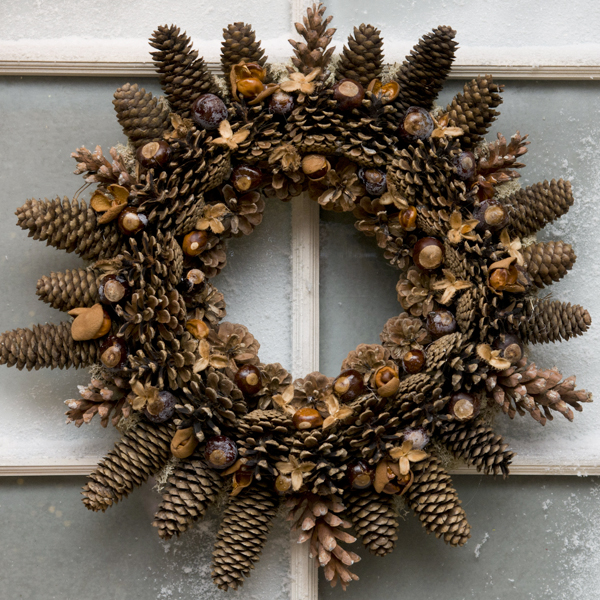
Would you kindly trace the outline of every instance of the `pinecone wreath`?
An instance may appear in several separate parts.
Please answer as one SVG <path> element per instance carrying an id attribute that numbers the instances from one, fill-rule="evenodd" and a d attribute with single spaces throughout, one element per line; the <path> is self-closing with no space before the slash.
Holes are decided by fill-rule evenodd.
<path id="1" fill-rule="evenodd" d="M 17 212 L 19 226 L 50 245 L 81 255 L 88 266 L 41 278 L 37 291 L 41 299 L 73 317 L 72 321 L 2 333 L 0 362 L 19 368 L 92 367 L 93 378 L 68 405 L 68 420 L 79 426 L 99 416 L 101 424 L 125 425 L 123 438 L 92 473 L 82 495 L 91 510 L 106 510 L 176 457 L 154 524 L 162 539 L 185 532 L 221 493 L 230 494 L 214 551 L 213 578 L 220 589 L 238 588 L 258 559 L 277 509 L 284 502 L 300 542 L 305 542 L 333 585 L 357 579 L 350 569 L 359 557 L 342 546 L 353 541 L 352 526 L 370 552 L 380 556 L 392 551 L 399 527 L 393 496 L 401 496 L 427 529 L 451 545 L 463 545 L 470 536 L 466 515 L 435 448 L 443 447 L 484 473 L 507 475 L 513 455 L 480 413 L 495 408 L 511 417 L 528 413 L 542 425 L 557 412 L 570 420 L 592 396 L 554 369 L 541 369 L 527 359 L 526 344 L 563 340 L 585 333 L 592 320 L 582 307 L 537 297 L 536 291 L 563 277 L 576 261 L 572 246 L 563 242 L 532 243 L 523 241 L 566 212 L 573 202 L 569 181 L 551 180 L 509 194 L 503 185 L 517 178 L 528 143 L 520 134 L 486 143 L 483 138 L 497 114 L 501 89 L 488 74 L 474 80 L 444 109 L 432 107 L 454 59 L 455 31 L 443 25 L 422 38 L 394 75 L 384 79 L 381 33 L 371 25 L 356 27 L 331 78 L 332 30 L 322 5 L 308 9 L 286 78 L 277 80 L 250 25 L 238 22 L 225 29 L 222 62 L 226 79 L 219 85 L 178 27 L 159 27 L 149 42 L 166 98 L 157 99 L 134 84 L 116 90 L 114 106 L 131 146 L 126 151 L 76 150 L 77 171 L 95 188 L 88 203 L 78 199 L 28 200 Z M 404 312 L 386 322 L 379 345 L 361 345 L 347 356 L 336 379 L 315 372 L 295 382 L 280 364 L 263 364 L 258 357 L 259 344 L 243 325 L 225 322 L 225 301 L 210 281 L 226 264 L 225 239 L 250 234 L 263 218 L 264 195 L 287 200 L 305 190 L 326 210 L 354 212 L 357 229 L 372 237 L 398 272 L 398 299 Z"/>

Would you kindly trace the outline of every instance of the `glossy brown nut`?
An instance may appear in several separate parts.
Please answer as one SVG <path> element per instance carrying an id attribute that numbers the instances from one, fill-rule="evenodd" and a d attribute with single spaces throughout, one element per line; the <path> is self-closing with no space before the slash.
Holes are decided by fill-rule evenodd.
<path id="1" fill-rule="evenodd" d="M 479 231 L 488 230 L 495 231 L 503 228 L 509 223 L 509 215 L 505 206 L 496 200 L 483 200 L 473 212 L 473 218 L 479 221 L 477 228 Z"/>
<path id="2" fill-rule="evenodd" d="M 315 180 L 320 179 L 325 176 L 330 169 L 330 164 L 324 156 L 315 154 L 311 154 L 304 157 L 301 164 L 303 172 L 311 179 Z"/>
<path id="3" fill-rule="evenodd" d="M 292 95 L 282 91 L 276 91 L 271 97 L 269 101 L 269 111 L 272 113 L 283 116 L 290 114 L 294 108 L 295 104 L 294 99 Z"/>
<path id="4" fill-rule="evenodd" d="M 368 467 L 366 463 L 360 461 L 349 466 L 348 471 L 348 476 L 350 484 L 353 489 L 365 489 L 371 486 L 374 476 L 374 471 Z"/>
<path id="5" fill-rule="evenodd" d="M 523 356 L 524 349 L 521 341 L 519 337 L 510 333 L 504 333 L 495 339 L 492 345 L 493 349 L 500 350 L 500 357 L 509 361 L 513 364 L 517 363 Z"/>
<path id="6" fill-rule="evenodd" d="M 158 402 L 154 405 L 147 405 L 144 411 L 144 413 L 147 419 L 154 423 L 163 423 L 173 416 L 177 402 L 176 397 L 169 391 L 164 390 L 159 392 Z"/>
<path id="7" fill-rule="evenodd" d="M 201 94 L 193 103 L 191 109 L 191 117 L 196 124 L 207 130 L 214 130 L 218 128 L 220 123 L 228 117 L 228 113 L 227 108 L 222 100 L 217 96 L 213 94 Z"/>
<path id="8" fill-rule="evenodd" d="M 230 179 L 235 189 L 241 192 L 247 192 L 255 189 L 259 187 L 262 181 L 262 171 L 257 167 L 245 164 L 241 164 L 233 169 Z"/>
<path id="9" fill-rule="evenodd" d="M 240 80 L 236 82 L 237 91 L 245 98 L 252 99 L 259 95 L 264 89 L 264 84 L 258 78 L 252 77 L 254 78 L 245 78 Z"/>
<path id="10" fill-rule="evenodd" d="M 400 125 L 398 131 L 399 135 L 405 139 L 410 140 L 421 139 L 425 139 L 429 138 L 434 128 L 434 123 L 430 114 L 426 109 L 419 107 L 409 107 L 406 112 L 403 121 Z"/>
<path id="11" fill-rule="evenodd" d="M 339 397 L 342 402 L 350 402 L 364 393 L 365 389 L 364 379 L 361 373 L 353 369 L 349 369 L 342 372 L 335 380 L 333 384 L 333 389 L 335 393 Z"/>
<path id="12" fill-rule="evenodd" d="M 361 168 L 358 173 L 359 177 L 362 181 L 368 194 L 372 196 L 379 196 L 383 194 L 387 191 L 387 178 L 385 172 L 378 169 L 363 169 Z"/>
<path id="13" fill-rule="evenodd" d="M 316 409 L 305 407 L 297 410 L 293 416 L 292 420 L 295 427 L 300 430 L 305 430 L 323 426 L 323 419 L 320 414 Z"/>
<path id="14" fill-rule="evenodd" d="M 410 206 L 399 214 L 399 221 L 402 228 L 406 231 L 414 231 L 417 226 L 417 210 L 415 206 Z"/>
<path id="15" fill-rule="evenodd" d="M 261 374 L 259 368 L 254 365 L 247 364 L 249 365 L 243 365 L 237 372 L 234 377 L 234 381 L 237 386 L 245 396 L 250 396 L 256 394 L 261 390 L 262 386 Z"/>
<path id="16" fill-rule="evenodd" d="M 438 338 L 456 331 L 457 325 L 454 315 L 449 310 L 441 309 L 442 310 L 432 311 L 428 313 L 426 321 L 426 326 L 431 335 Z"/>
<path id="17" fill-rule="evenodd" d="M 454 166 L 458 177 L 463 180 L 468 180 L 475 174 L 476 166 L 476 159 L 474 154 L 469 151 L 461 151 L 453 158 L 452 162 Z"/>
<path id="18" fill-rule="evenodd" d="M 490 273 L 489 280 L 489 285 L 494 289 L 500 291 L 504 290 L 507 286 L 515 284 L 518 279 L 518 270 L 514 265 L 510 265 L 509 268 L 501 268 L 495 269 Z"/>
<path id="19" fill-rule="evenodd" d="M 130 288 L 125 278 L 118 275 L 110 274 L 102 278 L 98 287 L 98 295 L 101 303 L 108 305 L 114 304 L 119 302 L 129 294 Z"/>
<path id="20" fill-rule="evenodd" d="M 148 225 L 148 220 L 145 214 L 138 214 L 137 209 L 129 207 L 124 209 L 119 215 L 117 223 L 118 227 L 122 234 L 129 236 L 133 236 L 142 231 Z"/>
<path id="21" fill-rule="evenodd" d="M 197 256 L 203 252 L 208 243 L 208 234 L 204 231 L 192 231 L 185 236 L 183 240 L 182 247 L 183 253 L 190 257 Z"/>
<path id="22" fill-rule="evenodd" d="M 444 256 L 445 252 L 443 243 L 435 237 L 426 237 L 417 241 L 413 249 L 413 260 L 416 266 L 423 270 L 434 270 L 441 266 L 444 260 Z"/>
<path id="23" fill-rule="evenodd" d="M 359 82 L 347 78 L 339 81 L 333 87 L 333 99 L 337 101 L 339 109 L 343 111 L 359 107 L 362 103 L 365 96 L 365 91 L 363 87 Z"/>
<path id="24" fill-rule="evenodd" d="M 237 459 L 238 455 L 238 451 L 235 442 L 226 436 L 220 435 L 212 438 L 207 441 L 204 452 L 204 456 L 208 464 L 214 469 L 223 470 L 233 465 Z"/>
<path id="25" fill-rule="evenodd" d="M 199 340 L 206 339 L 210 333 L 210 328 L 207 323 L 200 319 L 191 319 L 187 321 L 185 326 L 187 331 L 191 333 L 193 337 Z"/>
<path id="26" fill-rule="evenodd" d="M 152 168 L 157 168 L 165 165 L 169 161 L 171 154 L 171 149 L 169 145 L 166 141 L 152 141 L 141 146 L 136 153 L 136 157 L 141 166 L 147 169 Z"/>
<path id="27" fill-rule="evenodd" d="M 199 289 L 199 287 L 205 280 L 205 276 L 203 272 L 198 269 L 191 269 L 187 271 L 180 281 L 177 287 L 180 292 L 185 293 L 191 293 Z"/>
<path id="28" fill-rule="evenodd" d="M 459 392 L 452 395 L 447 408 L 449 414 L 453 416 L 460 421 L 466 421 L 474 418 L 479 414 L 480 408 L 480 401 L 476 396 L 463 392 Z"/>
<path id="29" fill-rule="evenodd" d="M 420 372 L 424 368 L 425 364 L 425 356 L 424 352 L 418 349 L 414 349 L 406 353 L 402 358 L 402 365 L 406 373 L 413 374 Z"/>
<path id="30" fill-rule="evenodd" d="M 278 493 L 282 494 L 286 492 L 291 489 L 292 485 L 292 481 L 290 475 L 280 474 L 276 479 L 275 484 L 275 488 Z"/>
<path id="31" fill-rule="evenodd" d="M 108 336 L 102 343 L 100 347 L 100 360 L 104 367 L 112 371 L 118 371 L 124 369 L 127 363 L 127 347 L 123 339 L 115 336 Z"/>
<path id="32" fill-rule="evenodd" d="M 377 389 L 377 393 L 384 398 L 392 396 L 398 391 L 399 385 L 399 380 L 398 373 L 395 369 L 386 366 L 381 368 L 375 373 L 374 380 L 374 384 Z"/>

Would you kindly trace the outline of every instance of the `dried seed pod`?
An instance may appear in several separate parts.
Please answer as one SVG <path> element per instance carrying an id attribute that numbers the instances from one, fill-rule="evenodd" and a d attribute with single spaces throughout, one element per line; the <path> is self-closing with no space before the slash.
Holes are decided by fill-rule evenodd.
<path id="1" fill-rule="evenodd" d="M 203 252 L 208 243 L 208 234 L 204 231 L 192 231 L 185 236 L 182 243 L 182 249 L 185 254 L 190 257 L 197 256 Z"/>
<path id="2" fill-rule="evenodd" d="M 154 141 L 146 143 L 137 150 L 136 157 L 141 166 L 146 169 L 163 167 L 169 160 L 171 155 L 171 149 L 169 145 L 166 141 L 162 140 L 163 141 Z"/>
<path id="3" fill-rule="evenodd" d="M 228 117 L 228 113 L 227 108 L 223 101 L 217 96 L 213 94 L 202 94 L 194 101 L 191 107 L 191 115 L 194 122 L 200 126 L 207 130 L 213 130 L 218 129 L 220 123 Z"/>
<path id="4" fill-rule="evenodd" d="M 376 371 L 373 381 L 378 393 L 382 397 L 389 397 L 395 394 L 399 388 L 399 379 L 398 372 L 391 367 L 385 366 Z"/>
<path id="5" fill-rule="evenodd" d="M 460 421 L 466 421 L 474 418 L 480 413 L 480 401 L 478 397 L 464 392 L 459 392 L 454 394 L 453 393 L 447 408 L 448 413 Z"/>
<path id="6" fill-rule="evenodd" d="M 404 210 L 399 213 L 399 221 L 402 228 L 406 231 L 414 231 L 417 226 L 417 217 L 418 213 L 416 207 L 410 206 Z"/>
<path id="7" fill-rule="evenodd" d="M 118 371 L 123 370 L 126 366 L 128 353 L 125 341 L 121 338 L 114 336 L 108 336 L 103 342 L 100 347 L 100 361 L 104 367 L 111 371 Z"/>
<path id="8" fill-rule="evenodd" d="M 98 288 L 98 295 L 101 302 L 106 305 L 116 304 L 130 294 L 130 287 L 125 278 L 118 275 L 109 274 L 103 277 Z"/>
<path id="9" fill-rule="evenodd" d="M 170 448 L 173 456 L 180 459 L 184 459 L 192 455 L 198 444 L 198 440 L 193 427 L 188 427 L 188 428 L 177 430 L 171 442 Z"/>
<path id="10" fill-rule="evenodd" d="M 479 221 L 479 224 L 476 229 L 480 231 L 489 230 L 493 231 L 501 229 L 507 225 L 509 220 L 509 215 L 505 206 L 496 200 L 483 200 L 475 209 L 473 213 L 473 218 Z"/>
<path id="11" fill-rule="evenodd" d="M 169 391 L 164 390 L 159 392 L 157 401 L 148 404 L 144 410 L 144 414 L 147 419 L 154 423 L 163 423 L 173 416 L 177 402 L 176 397 Z"/>
<path id="12" fill-rule="evenodd" d="M 264 85 L 259 78 L 253 77 L 242 79 L 236 82 L 237 91 L 245 98 L 249 99 L 253 99 L 257 97 L 264 89 Z"/>
<path id="13" fill-rule="evenodd" d="M 424 368 L 425 364 L 425 356 L 424 352 L 418 349 L 407 351 L 402 358 L 402 365 L 406 373 L 413 374 L 418 373 Z"/>
<path id="14" fill-rule="evenodd" d="M 333 387 L 334 392 L 339 397 L 342 402 L 349 403 L 364 393 L 365 390 L 365 386 L 362 374 L 355 370 L 349 369 L 344 371 L 334 380 Z"/>
<path id="15" fill-rule="evenodd" d="M 109 332 L 111 327 L 111 321 L 110 316 L 104 309 L 101 304 L 97 304 L 89 308 L 86 307 L 74 308 L 67 313 L 75 318 L 71 325 L 71 335 L 74 341 L 86 341 L 101 338 Z"/>
<path id="16" fill-rule="evenodd" d="M 148 223 L 148 219 L 145 214 L 137 212 L 137 208 L 129 207 L 123 210 L 119 215 L 117 223 L 119 229 L 123 235 L 129 236 L 133 236 L 144 230 Z"/>
<path id="17" fill-rule="evenodd" d="M 210 332 L 209 326 L 203 320 L 199 319 L 191 319 L 186 322 L 186 328 L 193 336 L 195 338 L 199 340 L 207 338 Z"/>
<path id="18" fill-rule="evenodd" d="M 304 157 L 301 164 L 303 171 L 308 178 L 315 180 L 322 179 L 327 173 L 331 167 L 325 156 L 315 154 L 311 154 Z"/>
<path id="19" fill-rule="evenodd" d="M 522 358 L 524 350 L 523 344 L 518 336 L 510 333 L 504 333 L 494 340 L 492 347 L 496 350 L 500 350 L 500 357 L 507 360 L 512 364 L 516 364 Z"/>
<path id="20" fill-rule="evenodd" d="M 365 96 L 365 91 L 362 85 L 358 82 L 351 79 L 342 79 L 333 86 L 333 99 L 337 101 L 339 110 L 344 111 L 360 107 Z"/>
<path id="21" fill-rule="evenodd" d="M 476 160 L 474 154 L 469 151 L 462 151 L 455 156 L 451 161 L 454 166 L 458 177 L 463 180 L 468 180 L 475 174 L 476 166 Z"/>
<path id="22" fill-rule="evenodd" d="M 262 388 L 262 384 L 260 370 L 254 365 L 248 364 L 241 367 L 235 375 L 234 381 L 237 386 L 245 396 L 251 396 L 259 392 Z"/>
<path id="23" fill-rule="evenodd" d="M 303 430 L 310 429 L 322 426 L 323 420 L 319 412 L 315 409 L 307 407 L 303 407 L 295 412 L 292 419 L 294 426 L 299 430 Z"/>
<path id="24" fill-rule="evenodd" d="M 413 260 L 416 266 L 423 270 L 433 270 L 441 266 L 443 262 L 445 253 L 443 243 L 435 237 L 427 237 L 418 240 L 413 249 Z"/>
<path id="25" fill-rule="evenodd" d="M 399 136 L 407 140 L 426 139 L 430 137 L 434 129 L 434 124 L 433 119 L 428 111 L 424 108 L 412 106 L 407 109 L 403 120 L 398 129 Z"/>
<path id="26" fill-rule="evenodd" d="M 506 268 L 496 268 L 491 271 L 489 277 L 489 286 L 498 291 L 502 291 L 517 283 L 519 273 L 517 268 L 513 263 Z"/>
<path id="27" fill-rule="evenodd" d="M 363 183 L 368 194 L 372 196 L 380 196 L 387 191 L 387 178 L 384 171 L 377 169 L 365 169 L 361 168 L 358 172 L 359 177 Z"/>
<path id="28" fill-rule="evenodd" d="M 295 106 L 294 97 L 290 94 L 279 90 L 272 95 L 269 102 L 269 110 L 270 112 L 278 115 L 285 116 L 291 113 Z"/>
<path id="29" fill-rule="evenodd" d="M 434 338 L 438 338 L 456 331 L 457 325 L 454 315 L 448 310 L 443 309 L 435 311 L 430 311 L 427 316 L 426 321 L 426 325 L 427 329 Z"/>
<path id="30" fill-rule="evenodd" d="M 225 469 L 233 465 L 237 459 L 238 453 L 237 446 L 233 440 L 223 435 L 219 435 L 211 438 L 207 441 L 204 451 L 204 456 L 208 464 L 213 468 L 219 470 Z"/>
<path id="31" fill-rule="evenodd" d="M 245 164 L 241 164 L 233 169 L 230 179 L 235 189 L 241 192 L 247 192 L 255 189 L 259 187 L 262 181 L 262 171 L 257 167 Z"/>
<path id="32" fill-rule="evenodd" d="M 365 489 L 371 486 L 374 478 L 374 471 L 368 467 L 366 463 L 360 461 L 353 464 L 348 467 L 348 476 L 350 484 L 353 489 Z"/>

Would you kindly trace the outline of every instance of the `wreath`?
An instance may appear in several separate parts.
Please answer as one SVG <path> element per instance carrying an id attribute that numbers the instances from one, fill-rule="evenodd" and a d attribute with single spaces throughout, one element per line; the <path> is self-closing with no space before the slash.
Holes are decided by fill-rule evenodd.
<path id="1" fill-rule="evenodd" d="M 527 359 L 527 344 L 560 341 L 586 332 L 592 320 L 584 308 L 537 296 L 536 292 L 564 276 L 576 260 L 571 246 L 560 241 L 536 242 L 535 233 L 568 211 L 573 202 L 569 181 L 553 180 L 521 189 L 516 182 L 528 142 L 519 133 L 487 143 L 483 137 L 498 114 L 501 88 L 487 74 L 470 81 L 445 109 L 433 105 L 455 57 L 454 30 L 443 25 L 423 37 L 399 67 L 384 67 L 380 31 L 368 24 L 355 28 L 337 63 L 332 61 L 330 19 L 321 5 L 308 8 L 289 66 L 269 65 L 250 25 L 235 23 L 224 30 L 221 79 L 212 76 L 184 33 L 174 26 L 158 27 L 150 41 L 164 99 L 128 83 L 117 90 L 113 104 L 130 145 L 110 149 L 110 157 L 80 147 L 73 155 L 87 186 L 95 186 L 88 204 L 81 199 L 28 200 L 17 212 L 19 226 L 35 238 L 87 260 L 89 266 L 41 277 L 36 291 L 42 300 L 74 317 L 72 321 L 4 332 L 0 346 L 1 363 L 21 369 L 91 367 L 91 383 L 66 403 L 68 422 L 117 426 L 124 436 L 91 474 L 82 492 L 88 509 L 103 512 L 162 469 L 162 501 L 153 522 L 163 540 L 186 531 L 222 493 L 229 495 L 214 548 L 212 575 L 220 589 L 238 588 L 258 558 L 280 504 L 333 585 L 358 579 L 350 568 L 360 558 L 342 545 L 354 542 L 351 526 L 370 552 L 382 556 L 392 551 L 398 532 L 397 502 L 402 499 L 429 532 L 454 546 L 465 544 L 471 531 L 444 462 L 448 452 L 486 474 L 507 476 L 513 454 L 490 426 L 494 414 L 529 415 L 542 425 L 557 412 L 570 420 L 592 396 L 554 369 L 541 369 Z M 324 209 L 354 213 L 357 229 L 372 237 L 398 272 L 397 295 L 404 312 L 387 320 L 379 344 L 362 344 L 349 353 L 335 379 L 316 372 L 294 381 L 280 364 L 262 364 L 258 357 L 259 344 L 245 326 L 224 321 L 225 299 L 210 281 L 226 264 L 225 238 L 249 235 L 261 222 L 266 198 L 287 201 L 305 191 Z"/>

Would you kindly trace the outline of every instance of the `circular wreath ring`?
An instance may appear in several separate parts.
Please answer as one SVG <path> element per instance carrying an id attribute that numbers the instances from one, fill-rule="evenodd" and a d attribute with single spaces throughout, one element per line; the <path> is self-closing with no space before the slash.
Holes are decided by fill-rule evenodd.
<path id="1" fill-rule="evenodd" d="M 269 65 L 251 27 L 239 22 L 225 29 L 222 53 L 223 80 L 213 77 L 178 27 L 159 27 L 150 40 L 164 99 L 128 83 L 115 92 L 114 106 L 130 145 L 111 149 L 109 160 L 100 148 L 76 150 L 77 171 L 94 189 L 89 204 L 81 200 L 29 200 L 17 211 L 18 223 L 29 235 L 91 261 L 89 266 L 40 278 L 37 291 L 41 299 L 74 317 L 73 321 L 3 333 L 0 362 L 19 368 L 91 367 L 92 380 L 68 406 L 68 420 L 79 426 L 99 416 L 101 424 L 121 427 L 124 437 L 90 475 L 82 496 L 87 508 L 104 511 L 167 465 L 169 474 L 154 524 L 163 539 L 188 530 L 222 491 L 230 495 L 214 549 L 213 577 L 219 588 L 237 588 L 256 562 L 279 504 L 285 499 L 291 522 L 333 585 L 357 579 L 349 567 L 360 558 L 341 544 L 356 540 L 347 530 L 352 526 L 370 552 L 382 556 L 393 550 L 398 524 L 396 501 L 401 497 L 428 530 L 452 545 L 463 545 L 470 536 L 469 524 L 437 448 L 443 448 L 484 473 L 507 475 L 513 454 L 488 424 L 494 411 L 531 416 L 543 425 L 556 411 L 569 419 L 592 397 L 554 369 L 542 370 L 527 359 L 526 345 L 566 339 L 584 333 L 592 321 L 584 308 L 536 296 L 536 291 L 564 276 L 576 259 L 571 245 L 560 242 L 535 243 L 534 233 L 568 211 L 573 201 L 568 181 L 543 182 L 521 190 L 515 182 L 528 141 L 519 134 L 487 143 L 483 139 L 501 104 L 500 87 L 487 75 L 470 81 L 445 109 L 433 106 L 454 59 L 454 30 L 443 25 L 423 37 L 400 67 L 384 67 L 380 31 L 367 24 L 356 28 L 334 69 L 331 64 L 333 32 L 321 5 L 308 9 L 289 68 Z M 265 197 L 287 200 L 305 191 L 326 210 L 354 212 L 357 228 L 375 240 L 399 275 L 397 293 L 404 312 L 386 322 L 379 345 L 361 345 L 347 356 L 336 379 L 314 372 L 295 382 L 281 365 L 260 363 L 258 343 L 244 326 L 223 322 L 226 302 L 210 281 L 226 264 L 225 239 L 249 234 L 261 223 Z"/>

